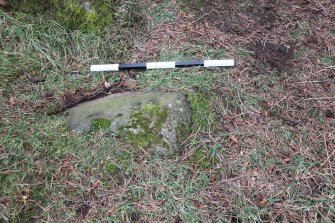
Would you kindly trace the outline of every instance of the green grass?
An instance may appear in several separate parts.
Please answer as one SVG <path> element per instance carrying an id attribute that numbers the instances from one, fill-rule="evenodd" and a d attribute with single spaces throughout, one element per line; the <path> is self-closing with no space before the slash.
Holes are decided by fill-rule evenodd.
<path id="1" fill-rule="evenodd" d="M 154 20 L 156 20 L 156 22 L 160 22 L 173 21 L 175 19 L 175 15 L 174 14 L 169 8 L 169 2 L 165 0 L 166 1 L 164 1 L 156 7 L 155 8 L 153 15 L 154 16 Z"/>
<path id="2" fill-rule="evenodd" d="M 101 214 L 95 215 L 96 219 L 118 222 L 132 221 L 144 217 L 148 219 L 161 216 L 163 221 L 178 216 L 186 221 L 195 222 L 201 218 L 201 211 L 194 206 L 197 191 L 207 183 L 208 177 L 202 173 L 198 173 L 199 177 L 192 179 L 191 165 L 187 163 L 175 164 L 173 160 L 154 157 L 133 148 L 103 131 L 97 131 L 84 135 L 68 131 L 65 116 L 49 116 L 43 110 L 39 111 L 31 110 L 31 106 L 43 99 L 40 93 L 42 89 L 52 93 L 56 100 L 49 103 L 60 103 L 63 91 L 74 91 L 78 89 L 91 89 L 102 79 L 100 74 L 87 80 L 88 64 L 116 59 L 117 55 L 108 56 L 107 51 L 115 51 L 114 45 L 106 44 L 105 39 L 94 34 L 75 32 L 69 33 L 58 24 L 36 19 L 24 14 L 17 14 L 16 19 L 1 11 L 1 19 L 5 26 L 1 31 L 2 50 L 1 71 L 5 81 L 1 86 L 6 103 L 11 97 L 14 105 L 23 102 L 14 108 L 9 104 L 5 106 L 4 116 L 6 120 L 1 127 L 1 138 L 0 145 L 6 149 L 1 155 L 1 184 L 0 193 L 2 198 L 7 198 L 11 201 L 0 213 L 10 221 L 28 221 L 51 218 L 66 221 L 83 218 L 88 214 L 80 209 L 88 202 L 91 210 L 98 209 Z M 118 205 L 112 205 L 112 199 L 103 205 L 97 201 L 105 196 L 105 192 L 117 189 L 130 180 L 135 181 L 122 190 L 116 200 Z M 45 75 L 45 82 L 31 83 L 26 76 Z M 109 124 L 97 119 L 97 128 L 104 128 Z M 150 213 L 152 198 L 159 202 Z M 22 192 L 29 188 L 29 197 L 24 199 Z M 98 190 L 91 189 L 96 182 L 100 182 Z M 209 77 L 204 77 L 196 81 L 196 86 Z M 20 115 L 18 119 L 12 118 L 12 114 Z M 186 211 L 180 213 L 180 208 Z"/>
<path id="3" fill-rule="evenodd" d="M 271 74 L 257 75 L 247 70 L 256 65 L 252 62 L 253 53 L 244 49 L 245 43 L 230 48 L 210 46 L 200 41 L 187 43 L 177 49 L 163 48 L 154 60 L 186 60 L 207 58 L 211 59 L 233 57 L 239 60 L 239 65 L 231 69 L 208 69 L 198 68 L 140 71 L 136 80 L 138 88 L 143 91 L 159 90 L 184 92 L 187 96 L 193 112 L 193 133 L 174 156 L 162 157 L 132 146 L 125 140 L 103 130 L 110 124 L 105 120 L 96 120 L 97 131 L 84 134 L 68 131 L 67 118 L 64 114 L 48 115 L 48 110 L 56 108 L 78 92 L 91 92 L 105 78 L 118 81 L 123 78 L 117 73 L 98 73 L 90 76 L 88 65 L 93 63 L 118 62 L 130 60 L 134 43 L 133 25 L 129 24 L 143 14 L 143 7 L 133 3 L 126 5 L 112 17 L 119 22 L 103 35 L 78 31 L 70 32 L 53 21 L 20 13 L 10 14 L 0 11 L 0 72 L 2 79 L 0 86 L 1 97 L 0 144 L 0 221 L 9 222 L 178 222 L 282 222 L 286 220 L 299 223 L 303 217 L 312 222 L 334 222 L 334 198 L 335 192 L 333 171 L 334 119 L 325 117 L 325 107 L 333 102 L 313 101 L 305 100 L 304 87 L 295 83 L 311 74 L 298 69 L 289 76 Z M 161 8 L 156 8 L 158 14 L 165 21 L 171 8 L 165 1 Z M 328 52 L 321 52 L 318 57 L 324 65 L 331 65 Z M 291 38 L 298 42 L 306 36 L 297 30 Z M 313 87 L 306 84 L 307 93 L 314 93 Z M 31 81 L 37 77 L 45 77 L 42 82 Z M 44 97 L 45 92 L 50 93 L 51 97 Z M 300 54 L 309 54 L 309 49 Z"/>
<path id="4" fill-rule="evenodd" d="M 320 57 L 320 62 L 324 65 L 329 66 L 333 65 L 335 60 L 334 57 L 328 56 L 330 55 L 322 54 Z"/>

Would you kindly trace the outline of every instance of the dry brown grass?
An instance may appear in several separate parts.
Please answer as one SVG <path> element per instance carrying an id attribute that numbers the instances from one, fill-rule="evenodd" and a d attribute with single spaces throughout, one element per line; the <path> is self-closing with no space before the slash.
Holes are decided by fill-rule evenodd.
<path id="1" fill-rule="evenodd" d="M 232 222 L 245 222 L 260 219 L 265 222 L 331 222 L 335 220 L 333 214 L 334 166 L 335 136 L 334 131 L 335 93 L 334 68 L 335 44 L 335 6 L 333 1 L 319 1 L 205 1 L 201 10 L 195 5 L 192 12 L 181 12 L 175 22 L 156 25 L 133 56 L 135 61 L 156 58 L 162 53 L 162 49 L 179 50 L 188 44 L 206 44 L 227 49 L 229 55 L 233 56 L 237 62 L 237 68 L 229 74 L 230 80 L 236 89 L 226 86 L 214 86 L 213 90 L 220 97 L 216 104 L 221 120 L 221 127 L 214 132 L 203 135 L 204 146 L 218 145 L 227 151 L 217 154 L 220 162 L 207 173 L 211 176 L 211 182 L 200 192 L 204 202 L 198 207 L 205 210 L 206 219 L 220 219 L 224 216 Z M 249 106 L 248 97 L 256 97 L 260 101 L 255 105 Z M 230 100 L 237 100 L 235 107 L 229 108 Z M 333 58 L 329 64 L 321 61 L 326 58 Z M 262 90 L 262 86 L 267 86 L 268 90 Z M 193 59 L 200 55 L 193 54 Z"/>
<path id="2" fill-rule="evenodd" d="M 30 79 L 20 79 L 5 88 L 4 113 L 1 123 L 0 156 L 6 165 L 1 166 L 1 174 L 5 187 L 1 187 L 0 213 L 15 219 L 36 219 L 47 222 L 109 221 L 120 222 L 334 222 L 335 160 L 335 69 L 334 65 L 335 7 L 334 2 L 329 0 L 317 1 L 236 1 L 228 0 L 224 1 L 206 1 L 202 4 L 183 7 L 176 1 L 148 3 L 144 21 L 151 21 L 152 25 L 147 30 L 141 29 L 130 35 L 122 42 L 120 36 L 111 35 L 102 43 L 119 42 L 135 43 L 125 54 L 120 46 L 101 49 L 101 60 L 120 58 L 136 62 L 148 60 L 175 59 L 202 59 L 208 57 L 217 60 L 216 55 L 235 58 L 236 68 L 228 70 L 215 69 L 210 71 L 198 69 L 122 73 L 112 85 L 112 90 L 139 89 L 179 90 L 202 96 L 207 102 L 200 100 L 193 110 L 205 116 L 197 117 L 204 125 L 195 122 L 193 133 L 177 156 L 166 158 L 154 157 L 145 151 L 131 148 L 108 133 L 97 132 L 86 135 L 70 133 L 66 130 L 64 117 L 41 114 L 35 110 L 46 107 L 50 102 L 63 105 L 89 99 L 106 90 L 103 77 L 69 76 L 68 71 L 75 70 L 84 71 L 77 67 L 61 69 L 47 73 L 45 82 L 29 83 Z M 83 53 L 93 51 L 83 40 L 82 49 L 77 65 L 93 58 Z M 45 88 L 46 92 L 39 108 L 39 91 Z M 63 77 L 66 81 L 66 87 L 56 87 L 54 81 L 60 84 Z M 49 88 L 54 89 L 53 94 L 48 96 Z M 25 47 L 30 44 L 23 42 L 17 42 Z M 114 75 L 106 76 L 107 82 Z M 6 92 L 12 92 L 12 99 Z M 109 56 L 115 50 L 116 54 Z"/>

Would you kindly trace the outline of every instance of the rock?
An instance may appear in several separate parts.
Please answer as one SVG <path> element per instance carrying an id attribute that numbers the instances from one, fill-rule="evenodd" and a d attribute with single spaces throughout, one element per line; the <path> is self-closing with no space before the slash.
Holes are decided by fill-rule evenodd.
<path id="1" fill-rule="evenodd" d="M 114 133 L 119 137 L 124 139 L 134 146 L 153 151 L 160 154 L 170 154 L 178 149 L 180 145 L 189 135 L 191 128 L 191 109 L 185 95 L 180 93 L 153 92 L 147 93 L 129 93 L 117 94 L 81 104 L 67 111 L 68 117 L 68 127 L 72 130 L 79 130 L 84 132 L 88 132 L 97 128 L 103 128 Z"/>
<path id="2" fill-rule="evenodd" d="M 85 1 L 82 0 L 80 4 L 82 8 L 83 8 L 87 11 L 91 11 L 92 9 L 91 10 L 91 5 L 90 1 L 85 0 Z"/>

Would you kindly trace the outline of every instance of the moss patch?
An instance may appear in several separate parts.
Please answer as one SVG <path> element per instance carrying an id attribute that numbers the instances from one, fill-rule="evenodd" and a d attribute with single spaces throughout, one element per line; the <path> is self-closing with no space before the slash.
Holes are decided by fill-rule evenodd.
<path id="1" fill-rule="evenodd" d="M 158 105 L 154 104 L 147 104 L 140 109 L 132 113 L 130 117 L 131 121 L 131 125 L 126 127 L 126 139 L 130 141 L 133 145 L 141 147 L 146 149 L 153 145 L 162 146 L 163 148 L 167 148 L 167 143 L 163 140 L 163 136 L 160 132 L 164 122 L 167 118 L 168 114 L 168 110 L 166 108 L 162 108 Z"/>
<path id="2" fill-rule="evenodd" d="M 88 1 L 74 0 L 49 0 L 45 1 L 29 0 L 17 1 L 19 0 L 12 0 L 12 4 L 14 7 L 16 9 L 35 14 L 42 14 L 50 16 L 55 18 L 55 20 L 67 28 L 73 30 L 80 30 L 89 32 L 100 33 L 103 29 L 105 27 L 112 24 L 112 9 L 110 1 L 106 0 L 92 0 Z"/>
<path id="3" fill-rule="evenodd" d="M 106 118 L 96 118 L 92 119 L 92 131 L 103 130 L 105 130 L 109 128 L 111 124 L 111 120 L 110 120 Z"/>
<path id="4" fill-rule="evenodd" d="M 80 30 L 94 32 L 101 32 L 104 27 L 112 23 L 112 17 L 111 13 L 112 11 L 111 6 L 109 1 L 100 0 L 90 1 L 91 3 L 90 9 L 88 10 L 83 7 L 79 0 L 64 1 L 52 0 L 52 3 L 56 20 L 68 28 L 74 30 L 78 29 Z"/>
<path id="5" fill-rule="evenodd" d="M 109 161 L 106 161 L 104 165 L 105 170 L 110 174 L 114 174 L 117 173 L 118 169 L 119 170 L 118 166 L 114 164 Z"/>

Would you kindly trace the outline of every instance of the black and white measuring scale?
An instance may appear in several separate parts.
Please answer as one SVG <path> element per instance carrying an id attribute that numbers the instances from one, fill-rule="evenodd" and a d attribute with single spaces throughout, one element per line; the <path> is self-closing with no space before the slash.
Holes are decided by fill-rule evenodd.
<path id="1" fill-rule="evenodd" d="M 197 66 L 208 67 L 230 67 L 234 66 L 234 61 L 233 59 L 230 59 L 226 60 L 205 60 L 185 61 L 181 61 L 159 62 L 147 62 L 143 63 L 121 64 L 107 64 L 95 65 L 91 65 L 90 70 L 91 72 L 108 71 L 117 71 L 121 70 L 138 69 L 166 69 L 170 68 L 172 69 L 176 68 L 191 67 Z"/>

